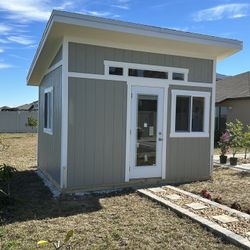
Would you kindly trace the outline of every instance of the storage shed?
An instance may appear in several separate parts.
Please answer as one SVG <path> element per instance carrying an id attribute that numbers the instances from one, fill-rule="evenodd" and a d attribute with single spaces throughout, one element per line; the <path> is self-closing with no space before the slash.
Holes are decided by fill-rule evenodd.
<path id="1" fill-rule="evenodd" d="M 216 71 L 216 61 L 229 56 L 241 50 L 242 45 L 240 41 L 161 28 L 54 10 L 49 20 L 27 76 L 28 85 L 35 85 L 39 87 L 38 169 L 62 191 L 67 192 L 79 190 L 92 190 L 116 188 L 141 184 L 176 183 L 207 179 L 211 177 L 213 148 Z"/>

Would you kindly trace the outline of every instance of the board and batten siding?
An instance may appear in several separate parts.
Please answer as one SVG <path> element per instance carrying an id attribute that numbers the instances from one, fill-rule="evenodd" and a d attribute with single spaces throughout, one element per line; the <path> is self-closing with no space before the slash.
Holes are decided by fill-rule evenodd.
<path id="1" fill-rule="evenodd" d="M 130 50 L 111 48 L 92 45 L 82 44 L 69 42 L 69 62 L 68 66 L 70 72 L 90 73 L 95 74 L 104 74 L 104 60 L 116 61 L 123 62 L 143 64 L 163 66 L 183 68 L 189 69 L 189 73 L 188 80 L 192 82 L 197 82 L 212 83 L 213 62 L 212 60 L 170 55 L 166 55 L 146 52 L 142 52 Z"/>
<path id="2" fill-rule="evenodd" d="M 119 183 L 123 183 L 125 179 L 125 163 L 126 141 L 126 117 L 127 95 L 127 86 L 125 82 L 117 82 L 101 80 L 74 78 L 69 78 L 69 89 L 68 132 L 68 160 L 67 185 L 69 189 L 99 187 L 107 185 L 111 186 Z"/>
<path id="3" fill-rule="evenodd" d="M 176 89 L 195 91 L 210 92 L 212 96 L 212 90 L 208 88 L 176 86 L 170 84 L 168 95 L 168 115 L 167 113 L 168 120 L 167 131 L 168 137 L 167 137 L 166 172 L 166 181 L 170 183 L 179 183 L 198 180 L 204 179 L 208 179 L 210 176 L 210 149 L 211 141 L 210 137 L 202 138 L 190 138 L 186 137 L 178 138 L 170 138 L 171 120 L 171 90 Z M 209 134 L 211 137 L 211 104 L 209 114 L 210 114 L 209 125 Z"/>
<path id="4" fill-rule="evenodd" d="M 38 166 L 41 170 L 55 181 L 60 186 L 60 174 L 61 152 L 61 111 L 62 97 L 61 92 L 62 78 L 62 67 L 58 67 L 58 68 L 47 74 L 43 79 L 41 84 L 39 88 L 39 120 L 38 141 L 39 145 L 38 150 Z M 48 134 L 43 131 L 44 123 L 44 90 L 49 87 L 53 87 L 53 135 Z"/>

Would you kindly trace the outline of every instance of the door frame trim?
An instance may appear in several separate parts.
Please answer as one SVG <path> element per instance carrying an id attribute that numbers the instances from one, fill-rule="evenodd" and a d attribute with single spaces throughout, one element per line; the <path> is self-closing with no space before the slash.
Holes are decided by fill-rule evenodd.
<path id="1" fill-rule="evenodd" d="M 131 178 L 130 177 L 130 173 L 131 141 L 131 100 L 132 86 L 151 87 L 158 87 L 163 88 L 163 128 L 162 135 L 164 139 L 163 141 L 162 150 L 162 156 L 161 163 L 162 161 L 161 177 L 162 179 L 166 179 L 166 171 L 167 165 L 166 167 L 167 145 L 167 121 L 168 111 L 167 113 L 168 107 L 168 93 L 169 85 L 166 81 L 166 83 L 159 83 L 157 80 L 149 78 L 151 79 L 143 79 L 143 81 L 137 82 L 136 79 L 128 79 L 127 82 L 127 115 L 126 120 L 127 118 L 126 127 L 126 150 L 125 171 L 125 182 L 129 182 Z"/>

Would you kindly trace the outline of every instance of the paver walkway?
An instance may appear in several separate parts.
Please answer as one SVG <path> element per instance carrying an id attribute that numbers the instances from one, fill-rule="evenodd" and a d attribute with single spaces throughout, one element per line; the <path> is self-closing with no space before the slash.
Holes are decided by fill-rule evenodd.
<path id="1" fill-rule="evenodd" d="M 188 192 L 172 186 L 162 186 L 164 187 L 151 188 L 139 190 L 137 191 L 140 193 L 163 204 L 176 212 L 180 213 L 187 216 L 213 231 L 218 233 L 226 237 L 232 242 L 244 247 L 250 250 L 250 215 L 241 212 L 230 208 L 226 206 L 201 197 L 192 193 Z"/>

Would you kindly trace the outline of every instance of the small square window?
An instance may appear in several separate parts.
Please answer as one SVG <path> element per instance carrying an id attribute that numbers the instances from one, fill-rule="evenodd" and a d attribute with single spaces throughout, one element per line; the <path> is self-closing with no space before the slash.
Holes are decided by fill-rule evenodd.
<path id="1" fill-rule="evenodd" d="M 174 72 L 172 78 L 174 80 L 184 81 L 184 74 L 182 73 L 178 73 Z"/>
<path id="2" fill-rule="evenodd" d="M 121 67 L 109 67 L 109 74 L 111 75 L 115 75 L 122 76 L 123 74 L 123 68 Z"/>

